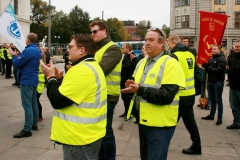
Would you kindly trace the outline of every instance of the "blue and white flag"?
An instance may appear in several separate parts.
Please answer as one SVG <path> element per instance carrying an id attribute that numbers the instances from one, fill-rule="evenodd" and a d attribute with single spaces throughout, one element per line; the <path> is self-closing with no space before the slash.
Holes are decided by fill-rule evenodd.
<path id="1" fill-rule="evenodd" d="M 3 36 L 16 46 L 17 49 L 21 52 L 23 51 L 26 45 L 25 39 L 23 35 L 22 31 L 18 22 L 15 14 L 11 4 L 9 4 L 5 10 L 3 12 L 0 17 L 0 24 L 1 22 L 0 29 L 0 34 Z"/>

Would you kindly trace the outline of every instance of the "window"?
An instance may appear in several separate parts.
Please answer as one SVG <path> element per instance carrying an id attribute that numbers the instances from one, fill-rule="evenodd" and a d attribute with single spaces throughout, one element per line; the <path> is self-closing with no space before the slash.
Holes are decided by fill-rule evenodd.
<path id="1" fill-rule="evenodd" d="M 214 12 L 220 14 L 225 14 L 225 12 Z"/>
<path id="2" fill-rule="evenodd" d="M 225 4 L 225 1 L 227 0 L 215 0 L 215 4 Z"/>
<path id="3" fill-rule="evenodd" d="M 175 17 L 175 28 L 181 28 L 180 20 L 180 16 L 176 16 L 178 17 Z"/>
<path id="4" fill-rule="evenodd" d="M 235 28 L 240 28 L 240 12 L 235 12 Z"/>
<path id="5" fill-rule="evenodd" d="M 235 4 L 238 5 L 240 5 L 240 0 L 236 0 Z"/>
<path id="6" fill-rule="evenodd" d="M 18 15 L 18 0 L 14 0 L 14 10 L 16 15 Z"/>
<path id="7" fill-rule="evenodd" d="M 175 7 L 179 7 L 180 5 L 180 0 L 175 0 Z"/>
<path id="8" fill-rule="evenodd" d="M 189 15 L 186 15 L 182 16 L 182 26 L 181 24 L 182 28 L 189 28 Z"/>
<path id="9" fill-rule="evenodd" d="M 189 0 L 182 0 L 182 6 L 190 5 L 190 4 Z"/>

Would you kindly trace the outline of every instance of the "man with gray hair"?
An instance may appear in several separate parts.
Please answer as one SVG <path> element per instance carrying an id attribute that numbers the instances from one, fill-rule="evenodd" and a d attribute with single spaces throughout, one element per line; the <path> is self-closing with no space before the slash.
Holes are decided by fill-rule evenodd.
<path id="1" fill-rule="evenodd" d="M 195 93 L 196 95 L 195 88 L 195 75 L 196 71 L 195 70 L 197 66 L 196 63 L 194 55 L 190 52 L 189 52 L 187 47 L 181 43 L 181 39 L 176 35 L 173 35 L 168 38 L 168 45 L 173 57 L 179 61 L 180 65 L 181 65 L 185 75 L 185 90 L 181 90 L 180 93 L 179 109 L 178 118 L 178 122 L 181 117 L 182 117 L 184 124 L 191 136 L 192 144 L 191 148 L 184 149 L 183 148 L 182 153 L 186 154 L 190 154 L 201 155 L 201 142 L 199 133 L 197 125 L 194 117 L 193 106 L 195 102 Z M 200 92 L 200 87 L 199 90 Z"/>
<path id="2" fill-rule="evenodd" d="M 126 80 L 130 79 L 131 78 L 133 73 L 135 69 L 135 66 L 133 62 L 131 61 L 130 54 L 134 54 L 134 52 L 132 50 L 132 45 L 129 43 L 123 43 L 122 46 L 122 51 L 124 55 L 122 62 L 121 77 L 121 89 L 123 89 L 125 88 L 125 84 Z M 132 93 L 124 94 L 122 92 L 121 97 L 124 103 L 124 106 L 125 110 L 123 114 L 118 117 L 125 117 L 126 119 L 127 114 L 131 99 L 133 95 Z"/>
<path id="3" fill-rule="evenodd" d="M 17 134 L 13 135 L 14 138 L 19 138 L 28 137 L 32 136 L 31 130 L 38 130 L 37 121 L 38 123 L 38 116 L 37 93 L 36 88 L 38 84 L 38 75 L 39 61 L 41 58 L 41 53 L 36 44 L 37 42 L 37 35 L 34 33 L 29 33 L 27 36 L 26 41 L 26 45 L 27 45 L 20 55 L 19 55 L 17 51 L 14 51 L 8 46 L 9 53 L 12 55 L 12 60 L 13 64 L 18 70 L 18 77 L 20 85 L 20 90 L 22 103 L 23 109 L 24 107 L 25 121 L 24 128 Z"/>
<path id="4" fill-rule="evenodd" d="M 169 56 L 165 49 L 165 37 L 162 31 L 157 28 L 153 28 L 148 30 L 145 37 L 145 47 L 148 57 L 141 60 L 138 64 L 133 75 L 134 80 L 126 80 L 126 88 L 121 90 L 121 93 L 135 93 L 129 107 L 127 118 L 129 119 L 131 112 L 135 110 L 135 116 L 137 116 L 139 133 L 141 160 L 163 160 L 167 159 L 168 148 L 176 126 L 177 122 L 179 95 L 179 89 L 183 89 L 185 85 L 184 73 L 179 63 L 173 58 Z"/>

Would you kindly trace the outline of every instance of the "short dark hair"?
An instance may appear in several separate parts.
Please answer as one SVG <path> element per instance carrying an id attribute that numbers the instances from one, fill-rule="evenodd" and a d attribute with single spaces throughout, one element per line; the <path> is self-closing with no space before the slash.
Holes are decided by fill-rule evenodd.
<path id="1" fill-rule="evenodd" d="M 187 39 L 189 42 L 189 38 L 186 36 L 185 36 L 181 38 L 181 42 L 183 39 Z"/>
<path id="2" fill-rule="evenodd" d="M 27 37 L 31 43 L 37 43 L 37 38 L 38 40 L 37 34 L 33 33 L 29 33 L 27 36 Z"/>
<path id="3" fill-rule="evenodd" d="M 91 36 L 92 35 L 86 34 L 85 34 L 79 33 L 81 34 L 76 34 L 72 35 L 70 40 L 74 39 L 76 43 L 77 46 L 80 47 L 84 47 L 86 52 L 86 54 L 95 54 L 96 50 L 97 50 L 97 46 L 95 42 Z"/>
<path id="4" fill-rule="evenodd" d="M 92 24 L 91 22 L 89 26 L 92 27 L 96 26 L 95 25 L 99 26 L 100 31 L 101 30 L 106 29 L 106 33 L 108 34 L 108 28 L 106 24 L 104 22 L 100 20 L 95 20 L 97 21 L 93 21 Z"/>

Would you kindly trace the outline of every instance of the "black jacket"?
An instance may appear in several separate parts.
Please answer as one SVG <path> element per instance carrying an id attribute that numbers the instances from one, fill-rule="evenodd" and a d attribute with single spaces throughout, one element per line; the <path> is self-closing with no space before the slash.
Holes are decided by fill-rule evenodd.
<path id="1" fill-rule="evenodd" d="M 131 54 L 125 54 L 123 59 L 122 62 L 121 77 L 121 89 L 125 88 L 125 84 L 126 80 L 131 78 L 136 66 L 134 64 L 131 60 L 130 55 Z"/>
<path id="2" fill-rule="evenodd" d="M 199 95 L 201 92 L 201 75 L 200 70 L 196 62 L 196 61 L 195 59 L 194 71 L 194 75 L 195 89 L 196 95 Z M 171 54 L 171 56 L 178 60 L 177 56 L 174 53 L 178 51 L 184 52 L 185 51 L 191 51 L 188 49 L 190 48 L 186 46 L 181 43 L 179 43 L 172 49 Z M 194 56 L 195 58 L 195 55 L 191 52 Z"/>
<path id="3" fill-rule="evenodd" d="M 231 89 L 236 90 L 240 90 L 240 53 L 239 53 L 234 52 L 230 54 L 228 58 L 229 74 L 228 72 L 229 80 L 229 85 Z"/>
<path id="4" fill-rule="evenodd" d="M 213 55 L 208 61 L 208 63 L 206 63 L 202 64 L 202 67 L 205 68 L 205 69 L 208 74 L 208 80 L 209 82 L 224 81 L 225 79 L 225 73 L 227 62 L 225 56 L 223 52 L 219 53 L 221 54 Z"/>

